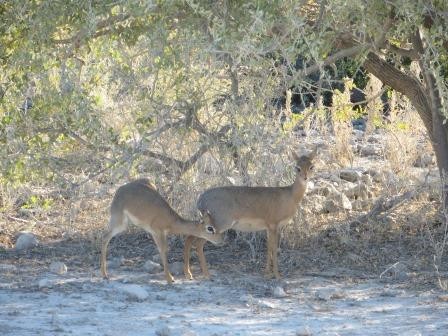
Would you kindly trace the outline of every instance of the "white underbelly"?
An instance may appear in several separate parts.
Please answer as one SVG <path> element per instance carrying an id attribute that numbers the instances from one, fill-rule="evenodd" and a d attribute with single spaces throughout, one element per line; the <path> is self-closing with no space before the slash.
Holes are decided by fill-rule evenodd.
<path id="1" fill-rule="evenodd" d="M 231 228 L 238 231 L 248 232 L 252 232 L 265 230 L 267 229 L 267 225 L 265 220 L 261 219 L 243 218 L 241 218 L 233 223 Z M 289 223 L 291 220 L 291 218 L 288 218 L 279 222 L 277 227 L 280 228 L 285 225 Z"/>
<path id="2" fill-rule="evenodd" d="M 146 231 L 152 234 L 153 234 L 154 231 L 152 229 L 150 225 L 148 225 L 148 222 L 144 221 L 142 221 L 137 217 L 133 215 L 129 212 L 125 210 L 124 212 L 125 216 L 127 216 L 132 223 L 133 224 L 142 228 Z"/>
<path id="3" fill-rule="evenodd" d="M 260 219 L 245 218 L 241 218 L 233 223 L 232 228 L 233 229 L 240 231 L 247 232 L 252 232 L 266 230 L 266 223 L 264 220 Z"/>

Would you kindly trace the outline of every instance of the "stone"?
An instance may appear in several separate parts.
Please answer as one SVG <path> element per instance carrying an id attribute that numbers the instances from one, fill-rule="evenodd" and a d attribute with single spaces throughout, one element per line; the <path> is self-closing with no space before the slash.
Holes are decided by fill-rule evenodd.
<path id="1" fill-rule="evenodd" d="M 372 143 L 373 143 L 377 144 L 382 142 L 384 138 L 384 135 L 380 134 L 372 134 L 367 138 L 367 142 Z"/>
<path id="2" fill-rule="evenodd" d="M 67 273 L 67 266 L 62 262 L 52 262 L 50 265 L 50 272 L 61 275 Z"/>
<path id="3" fill-rule="evenodd" d="M 158 336 L 170 336 L 172 335 L 172 331 L 171 330 L 168 326 L 165 326 L 155 331 L 155 335 Z"/>
<path id="4" fill-rule="evenodd" d="M 310 195 L 309 197 L 307 196 L 304 200 L 304 208 L 305 208 L 315 214 L 322 213 L 324 210 L 324 206 L 326 198 L 324 196 L 318 195 Z"/>
<path id="5" fill-rule="evenodd" d="M 377 156 L 381 155 L 382 152 L 381 147 L 375 144 L 365 144 L 367 145 L 362 145 L 358 147 L 358 149 L 360 156 L 365 157 L 373 156 Z"/>
<path id="6" fill-rule="evenodd" d="M 337 212 L 343 210 L 352 210 L 352 206 L 350 201 L 346 195 L 340 192 L 333 192 L 328 196 L 324 206 L 324 212 L 328 213 Z"/>
<path id="7" fill-rule="evenodd" d="M 140 285 L 132 284 L 129 284 L 125 285 L 121 285 L 120 289 L 129 299 L 138 301 L 142 301 L 146 300 L 149 296 L 148 292 L 141 286 Z"/>
<path id="8" fill-rule="evenodd" d="M 38 241 L 34 234 L 33 234 L 29 232 L 22 232 L 17 239 L 15 246 L 15 250 L 21 251 L 28 250 L 37 246 L 38 245 Z"/>
<path id="9" fill-rule="evenodd" d="M 322 301 L 329 301 L 331 298 L 332 293 L 333 295 L 333 290 L 323 289 L 322 289 L 315 292 L 315 298 Z"/>
<path id="10" fill-rule="evenodd" d="M 272 293 L 275 298 L 283 298 L 288 296 L 288 295 L 281 286 L 275 286 L 277 287 L 273 288 Z"/>
<path id="11" fill-rule="evenodd" d="M 340 178 L 347 181 L 352 182 L 356 182 L 360 180 L 362 176 L 362 171 L 354 169 L 347 168 L 347 169 L 340 170 L 339 175 Z"/>
<path id="12" fill-rule="evenodd" d="M 39 289 L 47 288 L 51 288 L 52 286 L 52 284 L 50 280 L 46 278 L 42 278 L 44 279 L 39 280 L 38 285 Z"/>
<path id="13" fill-rule="evenodd" d="M 149 260 L 144 263 L 143 268 L 146 271 L 152 274 L 158 273 L 162 270 L 162 266 L 158 263 L 155 262 L 151 260 Z"/>

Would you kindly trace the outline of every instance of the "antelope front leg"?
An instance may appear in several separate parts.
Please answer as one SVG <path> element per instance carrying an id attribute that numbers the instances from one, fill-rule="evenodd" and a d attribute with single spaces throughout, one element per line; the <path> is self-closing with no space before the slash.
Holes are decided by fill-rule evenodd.
<path id="1" fill-rule="evenodd" d="M 187 279 L 192 280 L 193 280 L 193 276 L 191 272 L 190 265 L 190 256 L 191 248 L 193 243 L 196 238 L 193 236 L 188 236 L 185 241 L 183 256 L 184 258 L 184 274 Z"/>
<path id="2" fill-rule="evenodd" d="M 267 258 L 265 272 L 265 276 L 268 278 L 272 277 L 272 268 L 271 270 L 272 262 L 272 252 L 271 248 L 273 236 L 273 233 L 269 230 L 267 230 Z"/>
<path id="3" fill-rule="evenodd" d="M 276 279 L 280 279 L 282 277 L 281 276 L 278 269 L 278 251 L 279 235 L 277 230 L 273 231 L 271 245 L 272 259 L 273 269 L 273 273 Z"/>
<path id="4" fill-rule="evenodd" d="M 196 243 L 196 247 L 200 263 L 200 266 L 203 274 L 205 278 L 209 279 L 210 278 L 210 274 L 208 270 L 207 264 L 203 249 L 206 242 L 206 240 L 204 239 L 198 239 Z"/>
<path id="5" fill-rule="evenodd" d="M 174 282 L 174 279 L 169 270 L 168 262 L 167 257 L 167 252 L 168 246 L 166 237 L 165 233 L 161 233 L 159 234 L 153 234 L 153 237 L 159 250 L 159 251 L 162 261 L 164 269 L 165 277 L 168 283 L 170 283 Z"/>

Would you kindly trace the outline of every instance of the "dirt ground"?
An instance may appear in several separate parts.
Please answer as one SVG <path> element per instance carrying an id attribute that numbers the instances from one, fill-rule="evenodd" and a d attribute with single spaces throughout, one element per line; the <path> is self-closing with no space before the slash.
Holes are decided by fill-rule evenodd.
<path id="1" fill-rule="evenodd" d="M 203 279 L 194 257 L 193 262 L 196 280 L 185 280 L 182 274 L 175 275 L 176 281 L 173 285 L 166 285 L 162 273 L 150 274 L 143 269 L 144 262 L 156 253 L 155 245 L 142 233 L 121 236 L 111 243 L 109 261 L 120 260 L 119 264 L 110 269 L 111 279 L 107 282 L 98 276 L 98 252 L 88 240 L 68 240 L 43 243 L 29 252 L 2 251 L 0 262 L 0 323 L 2 335 L 261 335 L 446 335 L 448 330 L 448 295 L 423 276 L 406 270 L 401 274 L 386 270 L 380 273 L 346 268 L 338 264 L 307 261 L 310 254 L 306 252 L 302 259 L 294 255 L 294 260 L 304 260 L 302 265 L 285 265 L 295 250 L 281 250 L 281 267 L 284 276 L 282 280 L 268 280 L 263 277 L 264 254 L 253 259 L 248 252 L 231 244 L 226 247 L 208 247 L 206 252 L 212 275 L 212 280 Z M 61 275 L 50 273 L 49 266 L 52 261 L 64 261 L 69 271 Z M 181 244 L 171 240 L 170 262 L 182 260 Z"/>

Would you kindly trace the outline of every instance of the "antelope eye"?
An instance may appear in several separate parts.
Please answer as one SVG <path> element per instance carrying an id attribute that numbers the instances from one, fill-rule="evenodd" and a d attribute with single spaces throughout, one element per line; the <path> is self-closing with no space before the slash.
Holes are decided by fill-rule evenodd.
<path id="1" fill-rule="evenodd" d="M 214 235 L 215 231 L 214 227 L 210 226 L 207 226 L 206 229 L 208 233 L 213 233 Z"/>
<path id="2" fill-rule="evenodd" d="M 301 172 L 301 167 L 300 166 L 296 166 L 296 168 L 297 172 Z"/>
<path id="3" fill-rule="evenodd" d="M 314 166 L 312 164 L 309 168 L 310 171 L 314 170 Z"/>

